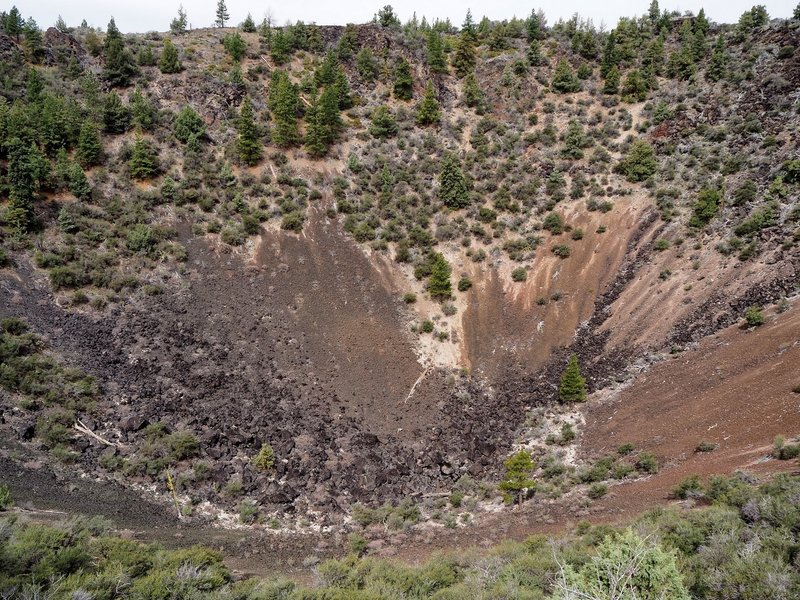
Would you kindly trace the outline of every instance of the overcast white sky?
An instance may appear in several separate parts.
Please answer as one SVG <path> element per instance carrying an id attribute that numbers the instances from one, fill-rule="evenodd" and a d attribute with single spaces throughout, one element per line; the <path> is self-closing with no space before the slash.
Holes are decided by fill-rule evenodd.
<path id="1" fill-rule="evenodd" d="M 576 12 L 598 25 L 602 22 L 612 27 L 619 17 L 646 13 L 650 0 L 631 2 L 624 0 L 538 0 L 534 3 L 517 0 L 470 1 L 442 0 L 437 2 L 414 0 L 338 0 L 264 1 L 226 0 L 232 24 L 240 23 L 249 12 L 259 22 L 269 9 L 279 24 L 299 20 L 321 25 L 368 22 L 381 6 L 390 3 L 404 22 L 415 12 L 421 18 L 424 14 L 429 20 L 449 18 L 456 25 L 460 25 L 469 7 L 478 21 L 484 14 L 493 20 L 527 16 L 533 8 L 542 8 L 551 24 L 561 17 L 567 18 Z M 42 28 L 53 25 L 60 13 L 69 25 L 77 25 L 85 18 L 90 25 L 105 27 L 110 17 L 114 15 L 118 27 L 124 32 L 166 31 L 182 0 L 74 0 L 69 1 L 39 0 L 21 0 L 16 3 L 25 17 L 33 16 Z M 764 3 L 771 17 L 788 18 L 799 0 L 683 0 L 660 0 L 661 9 L 691 10 L 696 14 L 702 6 L 711 20 L 723 23 L 736 22 L 740 14 L 756 3 Z M 206 27 L 213 23 L 217 0 L 183 0 L 192 27 Z M 3 6 L 7 11 L 13 2 Z"/>

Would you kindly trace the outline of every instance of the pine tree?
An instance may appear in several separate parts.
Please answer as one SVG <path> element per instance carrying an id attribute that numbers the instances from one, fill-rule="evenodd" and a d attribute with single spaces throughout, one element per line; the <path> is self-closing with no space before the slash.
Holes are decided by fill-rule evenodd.
<path id="1" fill-rule="evenodd" d="M 7 34 L 14 37 L 18 44 L 20 40 L 20 36 L 23 32 L 25 22 L 20 12 L 16 6 L 12 6 L 4 21 L 3 26 L 4 29 Z"/>
<path id="2" fill-rule="evenodd" d="M 561 59 L 558 63 L 555 69 L 551 85 L 553 90 L 560 93 L 570 93 L 580 91 L 580 82 L 577 78 L 570 64 L 565 59 Z"/>
<path id="3" fill-rule="evenodd" d="M 159 62 L 159 68 L 162 73 L 169 74 L 178 73 L 184 69 L 179 58 L 178 51 L 174 44 L 167 38 L 164 43 L 164 47 Z"/>
<path id="4" fill-rule="evenodd" d="M 226 5 L 225 0 L 218 0 L 217 4 L 216 13 L 216 18 L 215 23 L 218 27 L 223 28 L 230 17 Z"/>
<path id="5" fill-rule="evenodd" d="M 273 75 L 270 87 L 269 98 L 269 103 L 275 123 L 275 127 L 273 131 L 273 141 L 280 147 L 289 147 L 297 143 L 300 138 L 297 125 L 297 112 L 299 100 L 297 91 L 285 72 L 276 71 Z"/>
<path id="6" fill-rule="evenodd" d="M 14 137 L 7 141 L 8 165 L 8 174 L 7 178 L 9 193 L 9 203 L 3 219 L 20 234 L 28 233 L 33 227 L 35 221 L 34 216 L 34 196 L 36 184 L 35 171 L 28 146 L 18 138 Z"/>
<path id="7" fill-rule="evenodd" d="M 476 26 L 475 26 L 471 11 L 472 10 L 468 9 L 461 30 L 461 37 L 466 39 L 473 45 L 477 44 L 478 39 Z"/>
<path id="8" fill-rule="evenodd" d="M 231 34 L 226 34 L 223 40 L 223 44 L 226 50 L 235 62 L 240 62 L 245 55 L 247 50 L 247 44 L 238 31 Z"/>
<path id="9" fill-rule="evenodd" d="M 143 180 L 148 179 L 154 176 L 158 169 L 158 156 L 154 147 L 146 140 L 137 136 L 134 142 L 131 157 L 128 164 L 130 174 L 133 179 Z"/>
<path id="10" fill-rule="evenodd" d="M 345 110 L 353 106 L 353 100 L 350 85 L 346 75 L 344 71 L 341 67 L 337 67 L 334 83 L 332 87 L 335 92 L 338 102 L 339 110 Z"/>
<path id="11" fill-rule="evenodd" d="M 33 18 L 29 18 L 26 22 L 23 28 L 24 38 L 24 46 L 27 58 L 32 63 L 37 64 L 41 62 L 45 55 L 42 33 L 36 22 Z"/>
<path id="12" fill-rule="evenodd" d="M 428 291 L 433 299 L 442 300 L 446 300 L 450 299 L 452 295 L 451 276 L 452 271 L 449 264 L 441 253 L 434 253 L 431 267 L 431 273 L 428 283 Z"/>
<path id="13" fill-rule="evenodd" d="M 307 153 L 313 158 L 319 158 L 325 155 L 328 149 L 323 141 L 322 128 L 322 121 L 319 108 L 318 98 L 314 97 L 310 105 L 306 110 L 305 116 L 306 124 L 306 131 L 304 143 Z"/>
<path id="14" fill-rule="evenodd" d="M 619 93 L 620 79 L 619 71 L 616 65 L 613 65 L 607 73 L 605 79 L 603 90 L 603 93 L 607 95 L 613 95 Z"/>
<path id="15" fill-rule="evenodd" d="M 725 52 L 723 36 L 721 33 L 717 39 L 717 41 L 706 71 L 706 79 L 713 82 L 718 81 L 724 77 L 727 60 Z"/>
<path id="16" fill-rule="evenodd" d="M 648 18 L 655 27 L 659 21 L 660 17 L 660 11 L 659 7 L 658 0 L 652 0 L 649 7 L 648 14 Z"/>
<path id="17" fill-rule="evenodd" d="M 626 157 L 619 162 L 615 169 L 616 171 L 621 173 L 631 182 L 641 182 L 647 179 L 655 173 L 657 169 L 657 163 L 653 147 L 645 141 L 638 139 L 633 142 Z"/>
<path id="18" fill-rule="evenodd" d="M 103 77 L 112 87 L 126 87 L 129 83 L 131 78 L 139 72 L 130 51 L 125 47 L 124 41 L 112 17 L 108 25 L 106 37 L 103 49 L 104 66 Z"/>
<path id="19" fill-rule="evenodd" d="M 509 48 L 509 44 L 505 26 L 498 22 L 492 29 L 487 43 L 489 47 L 489 49 L 496 52 L 503 51 Z"/>
<path id="20" fill-rule="evenodd" d="M 107 133 L 116 134 L 124 133 L 129 127 L 131 118 L 130 111 L 123 103 L 120 97 L 117 93 L 112 91 L 105 98 L 103 109 L 103 117 L 104 129 Z"/>
<path id="21" fill-rule="evenodd" d="M 427 39 L 426 53 L 427 63 L 432 73 L 447 73 L 447 65 L 443 49 L 442 38 L 437 30 L 431 29 L 428 34 Z"/>
<path id="22" fill-rule="evenodd" d="M 417 109 L 416 122 L 418 125 L 425 126 L 440 122 L 441 117 L 441 113 L 432 84 L 429 82 L 426 88 L 426 92 Z"/>
<path id="23" fill-rule="evenodd" d="M 256 33 L 256 28 L 255 23 L 250 13 L 248 13 L 246 17 L 241 26 L 242 31 L 246 33 Z"/>
<path id="24" fill-rule="evenodd" d="M 336 88 L 332 86 L 325 89 L 320 96 L 318 106 L 318 111 L 321 127 L 321 138 L 326 147 L 330 147 L 337 139 L 343 128 L 343 124 L 340 116 L 338 92 Z"/>
<path id="25" fill-rule="evenodd" d="M 706 16 L 704 8 L 701 8 L 694 22 L 694 29 L 695 33 L 700 33 L 703 37 L 707 34 L 710 28 L 710 24 Z"/>
<path id="26" fill-rule="evenodd" d="M 170 24 L 170 32 L 174 35 L 182 35 L 186 33 L 188 24 L 187 18 L 187 14 L 185 10 L 181 4 L 178 10 L 178 16 L 172 20 Z"/>
<path id="27" fill-rule="evenodd" d="M 376 61 L 372 52 L 368 47 L 363 47 L 356 56 L 356 69 L 361 77 L 367 82 L 371 82 L 378 76 L 379 68 L 377 61 Z"/>
<path id="28" fill-rule="evenodd" d="M 77 199 L 85 201 L 91 198 L 92 188 L 82 168 L 76 163 L 72 163 L 68 171 L 68 178 L 69 190 Z"/>
<path id="29" fill-rule="evenodd" d="M 657 81 L 657 77 L 662 75 L 664 63 L 664 41 L 662 37 L 658 37 L 650 42 L 645 51 L 642 61 L 642 75 L 649 90 L 658 88 Z"/>
<path id="30" fill-rule="evenodd" d="M 33 104 L 38 102 L 42 99 L 42 95 L 44 91 L 44 81 L 39 70 L 35 68 L 31 68 L 28 72 L 26 80 L 26 95 L 29 102 Z"/>
<path id="31" fill-rule="evenodd" d="M 328 52 L 322 62 L 314 73 L 314 81 L 318 87 L 323 87 L 331 84 L 335 81 L 337 67 L 338 67 L 336 56 L 332 52 Z"/>
<path id="32" fill-rule="evenodd" d="M 533 9 L 530 15 L 526 22 L 527 37 L 529 46 L 527 56 L 529 63 L 533 66 L 538 66 L 543 64 L 545 60 L 541 53 L 540 46 L 540 41 L 542 37 L 541 24 L 541 19 Z"/>
<path id="33" fill-rule="evenodd" d="M 464 80 L 463 93 L 464 101 L 467 106 L 473 108 L 482 108 L 484 100 L 484 94 L 479 85 L 474 72 L 468 74 Z"/>
<path id="34" fill-rule="evenodd" d="M 628 72 L 622 88 L 622 93 L 623 99 L 627 102 L 641 102 L 645 100 L 647 96 L 648 88 L 638 69 L 633 69 Z"/>
<path id="35" fill-rule="evenodd" d="M 76 157 L 80 164 L 85 168 L 100 164 L 102 157 L 102 147 L 97 127 L 93 121 L 88 119 L 83 122 L 80 131 L 78 145 L 76 152 Z"/>
<path id="36" fill-rule="evenodd" d="M 455 209 L 459 209 L 467 207 L 470 203 L 466 180 L 462 171 L 460 163 L 457 157 L 451 153 L 447 153 L 444 157 L 442 163 L 439 178 L 439 197 L 448 208 Z"/>
<path id="37" fill-rule="evenodd" d="M 459 78 L 463 78 L 474 71 L 477 62 L 475 46 L 470 37 L 463 34 L 457 39 L 454 52 L 451 61 L 453 67 L 456 73 Z"/>
<path id="38" fill-rule="evenodd" d="M 258 163 L 262 157 L 262 147 L 259 130 L 254 120 L 252 105 L 249 96 L 245 96 L 241 107 L 240 114 L 237 125 L 238 135 L 238 141 L 237 143 L 239 156 L 242 161 L 248 165 L 252 166 Z"/>
<path id="39" fill-rule="evenodd" d="M 395 97 L 401 100 L 408 101 L 413 97 L 413 82 L 411 68 L 410 64 L 403 57 L 395 68 L 393 92 Z"/>
<path id="40" fill-rule="evenodd" d="M 371 122 L 369 129 L 370 134 L 374 137 L 383 139 L 392 137 L 396 135 L 398 131 L 398 126 L 388 106 L 382 104 L 373 111 Z"/>
<path id="41" fill-rule="evenodd" d="M 205 134 L 206 126 L 202 118 L 196 113 L 192 107 L 187 105 L 179 113 L 175 122 L 173 132 L 176 138 L 185 144 L 189 143 L 190 139 L 194 139 L 195 143 Z"/>
<path id="42" fill-rule="evenodd" d="M 326 88 L 317 100 L 316 98 L 306 113 L 307 128 L 305 145 L 307 150 L 312 157 L 317 158 L 326 155 L 330 147 L 336 140 L 342 128 L 336 92 L 333 88 Z"/>
<path id="43" fill-rule="evenodd" d="M 282 65 L 288 60 L 291 50 L 291 44 L 284 30 L 282 28 L 276 30 L 270 51 L 271 56 L 276 65 Z"/>
<path id="44" fill-rule="evenodd" d="M 517 501 L 521 503 L 524 498 L 526 490 L 530 492 L 535 489 L 536 485 L 535 481 L 531 479 L 531 475 L 536 465 L 532 459 L 531 454 L 525 450 L 520 450 L 504 461 L 505 473 L 503 479 L 499 485 L 499 489 L 507 494 L 508 501 L 511 502 Z"/>
<path id="45" fill-rule="evenodd" d="M 130 103 L 133 125 L 141 131 L 147 131 L 153 128 L 157 115 L 156 109 L 152 102 L 137 88 L 131 96 Z"/>
<path id="46" fill-rule="evenodd" d="M 582 149 L 585 142 L 585 138 L 583 128 L 577 120 L 571 119 L 568 124 L 567 130 L 565 134 L 565 145 L 561 152 L 561 157 L 576 160 L 583 158 L 584 153 Z"/>
<path id="47" fill-rule="evenodd" d="M 151 44 L 147 43 L 139 48 L 137 56 L 137 62 L 139 66 L 155 66 L 157 63 L 157 61 Z"/>
<path id="48" fill-rule="evenodd" d="M 616 36 L 615 31 L 612 30 L 609 34 L 607 38 L 602 60 L 601 59 L 600 72 L 601 76 L 605 78 L 612 67 L 619 65 L 619 58 L 616 49 Z"/>
<path id="49" fill-rule="evenodd" d="M 559 390 L 559 398 L 562 403 L 577 402 L 583 402 L 586 398 L 586 381 L 581 375 L 579 363 L 576 355 L 572 354 L 566 369 L 562 375 Z"/>

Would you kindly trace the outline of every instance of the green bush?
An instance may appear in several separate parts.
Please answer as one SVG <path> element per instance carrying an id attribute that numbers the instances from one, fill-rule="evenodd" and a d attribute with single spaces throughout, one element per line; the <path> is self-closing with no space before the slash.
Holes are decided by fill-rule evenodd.
<path id="1" fill-rule="evenodd" d="M 701 228 L 708 224 L 717 214 L 722 197 L 722 190 L 710 187 L 704 187 L 698 194 L 697 198 L 692 207 L 692 215 L 689 221 L 689 227 Z"/>
<path id="2" fill-rule="evenodd" d="M 745 322 L 748 327 L 757 327 L 761 325 L 765 322 L 765 317 L 760 307 L 754 306 L 750 306 L 745 312 Z"/>
<path id="3" fill-rule="evenodd" d="M 183 460 L 195 456 L 199 454 L 200 446 L 198 441 L 195 436 L 187 432 L 176 432 L 166 436 L 166 443 L 173 458 L 177 460 Z"/>
<path id="4" fill-rule="evenodd" d="M 9 487 L 5 484 L 0 484 L 0 511 L 5 511 L 9 509 L 13 503 L 11 493 Z"/>
<path id="5" fill-rule="evenodd" d="M 679 499 L 685 499 L 699 496 L 703 494 L 703 488 L 698 475 L 691 475 L 686 478 L 672 490 L 672 497 Z"/>
<path id="6" fill-rule="evenodd" d="M 589 498 L 596 500 L 601 498 L 605 496 L 608 492 L 608 488 L 605 484 L 599 483 L 595 483 L 590 486 L 588 493 Z"/>
<path id="7" fill-rule="evenodd" d="M 651 145 L 642 140 L 635 140 L 631 146 L 626 157 L 619 162 L 615 169 L 618 172 L 622 174 L 631 182 L 642 182 L 654 175 L 657 169 L 657 162 L 655 156 L 655 152 Z"/>
<path id="8" fill-rule="evenodd" d="M 253 465 L 258 469 L 266 471 L 272 469 L 275 464 L 275 456 L 274 451 L 270 444 L 266 443 L 263 443 L 258 453 L 253 459 Z"/>
<path id="9" fill-rule="evenodd" d="M 653 474 L 657 473 L 659 469 L 659 464 L 657 458 L 650 452 L 642 451 L 638 456 L 636 462 L 636 467 L 644 473 Z"/>
<path id="10" fill-rule="evenodd" d="M 564 244 L 560 244 L 552 246 L 551 250 L 553 254 L 560 258 L 564 259 L 570 257 L 571 253 L 571 250 L 569 246 Z"/>
<path id="11" fill-rule="evenodd" d="M 516 267 L 511 273 L 511 277 L 513 281 L 517 282 L 521 282 L 527 280 L 527 270 L 523 267 Z"/>

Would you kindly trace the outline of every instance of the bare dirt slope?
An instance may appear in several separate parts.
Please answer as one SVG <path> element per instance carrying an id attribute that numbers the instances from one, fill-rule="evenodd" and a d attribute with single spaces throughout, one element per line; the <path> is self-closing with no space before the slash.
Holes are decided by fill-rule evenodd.
<path id="1" fill-rule="evenodd" d="M 594 455 L 612 452 L 622 443 L 630 442 L 655 453 L 663 463 L 662 472 L 644 484 L 634 484 L 641 490 L 651 489 L 662 497 L 673 484 L 689 474 L 729 473 L 736 469 L 758 470 L 760 462 L 770 451 L 775 435 L 796 436 L 800 431 L 800 395 L 792 391 L 800 382 L 800 307 L 796 306 L 782 315 L 770 315 L 765 326 L 747 330 L 732 326 L 704 340 L 693 348 L 653 366 L 629 387 L 600 393 L 587 407 L 587 420 L 583 443 L 584 453 Z M 701 441 L 717 444 L 717 449 L 710 453 L 699 453 L 694 450 Z"/>

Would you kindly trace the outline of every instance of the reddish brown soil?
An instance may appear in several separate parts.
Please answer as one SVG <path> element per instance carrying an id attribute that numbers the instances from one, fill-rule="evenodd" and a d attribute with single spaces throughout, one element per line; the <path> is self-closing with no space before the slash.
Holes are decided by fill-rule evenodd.
<path id="1" fill-rule="evenodd" d="M 730 327 L 700 343 L 694 348 L 655 365 L 629 387 L 615 394 L 607 401 L 589 405 L 583 445 L 587 452 L 595 455 L 614 451 L 620 444 L 629 442 L 655 453 L 663 462 L 662 472 L 645 482 L 624 486 L 627 491 L 663 498 L 673 485 L 689 474 L 727 473 L 739 469 L 758 472 L 782 466 L 763 461 L 770 451 L 775 435 L 796 436 L 800 431 L 800 395 L 791 391 L 800 381 L 800 307 L 796 305 L 783 315 L 768 317 L 767 324 L 755 329 L 744 330 L 737 326 Z M 709 453 L 699 453 L 694 450 L 701 441 L 716 443 L 717 449 Z"/>
<path id="2" fill-rule="evenodd" d="M 503 374 L 506 367 L 513 363 L 522 373 L 533 373 L 547 363 L 555 349 L 570 345 L 581 322 L 591 318 L 597 300 L 617 274 L 632 238 L 636 235 L 644 213 L 649 209 L 649 203 L 637 195 L 619 200 L 609 214 L 585 212 L 569 207 L 561 210 L 568 224 L 585 232 L 582 241 L 571 241 L 569 232 L 554 236 L 546 234 L 529 271 L 527 281 L 513 284 L 510 277 L 511 264 L 502 273 L 488 268 L 474 274 L 473 278 L 477 283 L 470 292 L 469 305 L 463 316 L 464 330 L 464 355 L 470 368 L 493 379 Z M 570 246 L 571 254 L 568 259 L 560 259 L 551 252 L 551 247 L 557 244 Z M 606 233 L 595 233 L 600 224 L 608 228 Z M 538 298 L 547 298 L 547 303 L 541 306 L 537 303 Z M 555 293 L 561 294 L 558 300 L 552 298 Z"/>

